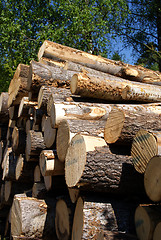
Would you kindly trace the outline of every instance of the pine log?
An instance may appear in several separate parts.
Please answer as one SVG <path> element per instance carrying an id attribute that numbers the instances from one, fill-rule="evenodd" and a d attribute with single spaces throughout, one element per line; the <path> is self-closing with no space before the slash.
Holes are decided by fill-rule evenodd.
<path id="1" fill-rule="evenodd" d="M 91 55 L 91 54 L 75 49 L 56 43 L 47 40 L 46 39 L 40 48 L 38 54 L 38 58 L 39 60 L 43 57 L 56 60 L 59 59 L 67 61 L 75 62 L 87 67 L 95 69 L 102 72 L 109 73 L 113 75 L 137 81 L 152 83 L 156 82 L 160 85 L 161 77 L 160 73 L 149 69 L 144 68 L 140 66 L 135 66 L 123 63 L 123 62 L 111 60 L 104 58 L 100 56 Z"/>
<path id="2" fill-rule="evenodd" d="M 87 239 L 93 239 L 94 235 L 95 235 L 101 230 L 110 230 L 115 231 L 113 230 L 118 230 L 118 228 L 115 215 L 114 216 L 114 211 L 112 207 L 111 203 L 106 203 L 92 202 L 84 201 L 80 196 L 77 202 L 73 221 L 72 234 L 72 240 Z"/>
<path id="3" fill-rule="evenodd" d="M 34 169 L 36 166 L 36 162 L 27 162 L 24 155 L 20 154 L 17 159 L 15 171 L 15 177 L 17 181 L 22 182 L 32 182 L 30 183 L 34 182 Z"/>
<path id="4" fill-rule="evenodd" d="M 160 115 L 160 111 L 158 114 L 153 112 L 147 113 L 149 112 L 138 110 L 140 111 L 135 111 L 135 112 L 123 109 L 117 107 L 113 107 L 108 116 L 107 119 L 104 132 L 104 138 L 105 140 L 108 144 L 117 142 L 119 144 L 130 144 L 131 146 L 134 137 L 139 130 L 142 129 L 154 131 L 159 131 L 161 128 Z"/>
<path id="5" fill-rule="evenodd" d="M 11 120 L 15 120 L 19 117 L 18 116 L 19 105 L 17 105 L 9 107 L 9 117 Z"/>
<path id="6" fill-rule="evenodd" d="M 18 117 L 28 117 L 29 115 L 28 111 L 29 111 L 30 108 L 36 106 L 37 104 L 37 102 L 29 101 L 28 97 L 23 97 L 21 101 L 19 106 Z"/>
<path id="7" fill-rule="evenodd" d="M 154 86 L 149 84 L 139 83 L 134 82 L 115 77 L 109 75 L 108 78 L 101 78 L 97 76 L 90 75 L 80 73 L 78 74 L 74 74 L 71 80 L 70 87 L 72 95 L 73 94 L 81 95 L 83 97 L 88 97 L 106 100 L 121 101 L 127 101 L 132 100 L 130 101 L 151 102 L 160 102 L 161 100 L 161 93 L 160 95 L 161 86 Z"/>
<path id="8" fill-rule="evenodd" d="M 141 205 L 137 207 L 135 213 L 135 221 L 136 231 L 137 235 L 140 240 L 149 240 L 153 239 L 153 234 L 156 226 L 161 220 L 161 206 L 153 205 Z"/>
<path id="9" fill-rule="evenodd" d="M 137 173 L 132 165 L 130 156 L 114 154 L 112 154 L 104 139 L 96 137 L 77 134 L 72 139 L 69 146 L 66 157 L 65 164 L 65 174 L 66 182 L 68 187 L 76 187 L 81 186 L 82 189 L 86 191 L 105 192 L 123 195 L 144 194 L 143 179 L 141 174 Z"/>
<path id="10" fill-rule="evenodd" d="M 16 127 L 14 127 L 12 134 L 12 148 L 13 152 L 17 155 L 21 154 L 25 152 L 26 142 L 26 133 L 23 129 L 19 129 Z"/>
<path id="11" fill-rule="evenodd" d="M 41 173 L 39 165 L 36 165 L 36 166 L 34 170 L 34 181 L 35 183 L 42 182 L 43 177 Z"/>
<path id="12" fill-rule="evenodd" d="M 63 175 L 65 174 L 64 169 L 64 163 L 60 162 L 53 150 L 43 150 L 40 155 L 39 159 L 39 163 L 42 176 L 50 176 Z"/>
<path id="13" fill-rule="evenodd" d="M 74 73 L 76 73 L 77 72 L 65 70 L 58 67 L 53 67 L 41 64 L 41 63 L 35 61 L 31 61 L 30 66 L 28 82 L 27 87 L 28 90 L 37 95 L 42 85 L 54 86 L 59 87 L 69 87 L 69 82 Z"/>
<path id="14" fill-rule="evenodd" d="M 11 231 L 12 237 L 22 237 L 32 239 L 37 239 L 52 240 L 56 239 L 54 217 L 55 219 L 55 204 L 56 204 L 54 200 L 53 199 L 52 204 L 44 200 L 29 197 L 25 197 L 18 195 L 20 196 L 15 196 L 14 199 L 11 211 Z"/>
<path id="15" fill-rule="evenodd" d="M 57 201 L 56 206 L 55 222 L 56 234 L 59 240 L 66 240 L 71 239 L 71 233 L 73 221 L 74 214 L 75 208 L 75 204 L 73 204 L 69 199 L 65 198 L 62 198 Z"/>
<path id="16" fill-rule="evenodd" d="M 87 135 L 96 136 L 102 137 L 104 132 L 105 122 L 106 121 L 101 119 L 95 120 L 88 120 L 88 116 L 87 119 L 78 119 L 74 120 L 70 119 L 63 119 L 59 125 L 56 138 L 56 147 L 59 160 L 63 162 L 65 161 L 65 159 L 67 152 L 68 147 L 71 139 L 75 134 L 79 133 Z"/>
<path id="17" fill-rule="evenodd" d="M 160 238 L 161 234 L 161 222 L 160 222 L 156 225 L 153 236 L 153 240 L 158 240 Z"/>
<path id="18" fill-rule="evenodd" d="M 40 154 L 42 150 L 46 148 L 44 140 L 42 133 L 43 132 L 36 132 L 32 130 L 31 130 L 27 133 L 26 148 L 26 156 L 39 156 L 39 154 Z"/>
<path id="19" fill-rule="evenodd" d="M 47 148 L 52 148 L 55 142 L 56 136 L 56 129 L 52 128 L 51 123 L 50 117 L 48 117 L 45 119 L 44 128 L 44 141 Z"/>
<path id="20" fill-rule="evenodd" d="M 28 94 L 27 88 L 27 84 L 29 72 L 29 66 L 24 64 L 19 64 L 13 77 L 13 78 L 10 83 L 8 91 L 9 95 L 8 104 L 9 106 L 14 105 L 18 105 L 23 97 L 26 97 Z"/>
<path id="21" fill-rule="evenodd" d="M 161 133 L 159 132 L 154 132 L 141 129 L 141 130 L 138 131 L 133 140 L 131 151 L 132 161 L 137 172 L 144 173 L 147 165 L 150 160 L 153 156 L 159 155 L 161 154 L 160 141 Z"/>
<path id="22" fill-rule="evenodd" d="M 152 157 L 147 165 L 146 170 L 145 168 L 144 179 L 144 185 L 147 196 L 153 201 L 156 202 L 161 201 L 161 189 L 160 185 L 161 179 L 160 171 L 161 161 L 161 156 L 155 156 L 153 157 Z"/>

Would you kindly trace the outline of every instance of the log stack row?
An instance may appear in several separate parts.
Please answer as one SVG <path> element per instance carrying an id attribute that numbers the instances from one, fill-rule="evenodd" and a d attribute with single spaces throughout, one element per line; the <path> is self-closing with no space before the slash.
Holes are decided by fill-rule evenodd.
<path id="1" fill-rule="evenodd" d="M 141 238 L 144 229 L 135 230 L 135 224 L 141 227 L 142 223 L 138 219 L 142 214 L 146 220 L 150 200 L 146 196 L 144 183 L 146 174 L 142 174 L 148 160 L 159 154 L 159 139 L 161 104 L 161 74 L 145 68 L 128 65 L 110 60 L 51 42 L 45 40 L 40 49 L 38 55 L 39 61 L 31 61 L 30 65 L 19 64 L 11 82 L 7 93 L 1 93 L 0 100 L 0 131 L 1 193 L 0 215 L 2 228 L 1 233 L 13 239 L 109 239 L 137 239 L 136 232 L 140 239 L 153 239 L 149 237 Z M 159 155 L 153 165 L 158 171 L 152 182 L 148 176 L 147 184 L 151 192 L 156 190 L 155 185 L 159 179 Z M 154 218 L 150 217 L 154 229 L 155 224 L 153 219 L 159 219 L 159 203 L 152 206 L 158 214 L 153 214 Z M 137 217 L 137 210 L 139 214 L 134 223 L 134 212 Z M 147 225 L 151 234 L 151 226 L 148 221 Z M 146 201 L 146 207 L 138 205 Z M 160 232 L 160 225 L 156 225 Z M 158 231 L 155 235 L 160 236 Z"/>

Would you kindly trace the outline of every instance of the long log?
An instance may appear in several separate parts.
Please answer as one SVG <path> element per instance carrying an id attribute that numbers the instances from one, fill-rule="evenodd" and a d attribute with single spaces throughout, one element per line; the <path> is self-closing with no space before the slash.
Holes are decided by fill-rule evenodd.
<path id="1" fill-rule="evenodd" d="M 69 87 L 70 83 L 69 82 L 74 73 L 77 73 L 73 71 L 69 71 L 59 68 L 60 67 L 55 67 L 47 66 L 35 61 L 31 61 L 30 66 L 28 82 L 27 89 L 33 93 L 38 94 L 39 91 L 42 85 L 46 85 L 60 87 Z"/>
<path id="2" fill-rule="evenodd" d="M 72 139 L 69 146 L 66 157 L 65 164 L 65 174 L 66 182 L 68 187 L 80 187 L 86 191 L 105 192 L 109 192 L 109 193 L 126 195 L 131 194 L 144 194 L 143 180 L 142 175 L 137 173 L 132 165 L 131 161 L 131 157 L 124 155 L 112 154 L 104 139 L 91 136 L 88 136 L 77 134 Z"/>
<path id="3" fill-rule="evenodd" d="M 132 161 L 137 172 L 144 173 L 148 163 L 152 157 L 156 156 L 161 154 L 160 141 L 161 133 L 159 132 L 153 132 L 142 129 L 140 130 L 139 130 L 133 139 L 131 150 Z"/>
<path id="4" fill-rule="evenodd" d="M 53 150 L 43 150 L 40 155 L 39 159 L 39 163 L 42 176 L 50 176 L 63 175 L 65 174 L 64 169 L 64 163 L 60 162 Z"/>
<path id="5" fill-rule="evenodd" d="M 116 220 L 116 218 L 114 214 L 114 210 L 110 202 L 103 203 L 97 202 L 92 202 L 84 201 L 80 196 L 79 198 L 76 205 L 74 217 L 73 221 L 72 234 L 72 238 L 70 238 L 74 240 L 89 239 L 94 239 L 96 238 L 92 238 L 101 230 L 110 230 L 115 231 L 113 230 L 118 230 L 118 226 Z"/>
<path id="6" fill-rule="evenodd" d="M 159 72 L 153 71 L 149 69 L 144 68 L 140 66 L 135 66 L 123 63 L 123 62 L 111 60 L 98 56 L 92 55 L 88 53 L 72 48 L 56 43 L 47 40 L 46 39 L 40 48 L 38 53 L 38 57 L 40 60 L 43 56 L 44 57 L 51 59 L 60 59 L 62 60 L 74 62 L 97 70 L 121 77 L 134 80 L 137 81 L 153 83 L 155 82 L 159 82 L 158 85 L 161 80 L 161 76 Z"/>
<path id="7" fill-rule="evenodd" d="M 29 71 L 29 66 L 24 64 L 19 64 L 16 70 L 12 80 L 11 80 L 8 91 L 9 95 L 8 104 L 9 106 L 14 105 L 18 105 L 23 97 L 26 97 L 28 95 L 27 86 Z"/>
<path id="8" fill-rule="evenodd" d="M 160 222 L 156 225 L 153 236 L 153 240 L 158 240 L 160 238 L 161 234 L 161 222 Z"/>
<path id="9" fill-rule="evenodd" d="M 120 144 L 130 144 L 131 146 L 134 137 L 139 130 L 142 129 L 154 131 L 158 131 L 161 127 L 160 116 L 160 112 L 156 113 L 152 112 L 146 112 L 146 106 L 144 110 L 145 111 L 138 110 L 140 111 L 127 110 L 122 108 L 122 109 L 117 107 L 113 107 L 108 116 L 107 119 L 104 132 L 104 139 L 105 139 L 107 143 L 114 143 L 116 142 Z"/>
<path id="10" fill-rule="evenodd" d="M 161 201 L 161 190 L 160 183 L 161 179 L 160 172 L 161 160 L 161 156 L 158 155 L 151 158 L 145 170 L 144 177 L 144 185 L 147 196 L 153 201 L 156 202 Z"/>
<path id="11" fill-rule="evenodd" d="M 161 220 L 161 206 L 153 205 L 141 205 L 137 207 L 135 213 L 135 220 L 136 232 L 139 239 L 144 240 L 148 240 L 153 239 L 153 234 L 156 226 Z"/>
<path id="12" fill-rule="evenodd" d="M 55 219 L 55 207 L 56 201 L 52 200 L 52 204 L 47 201 L 29 197 L 24 197 L 24 195 L 18 195 L 20 196 L 15 196 L 14 199 L 11 211 L 11 231 L 12 237 L 21 237 L 33 239 L 43 239 L 48 240 L 52 239 L 52 240 L 56 239 L 54 217 Z"/>
<path id="13" fill-rule="evenodd" d="M 80 95 L 83 97 L 88 97 L 105 100 L 120 101 L 128 101 L 153 102 L 160 102 L 161 100 L 161 93 L 160 95 L 161 86 L 154 86 L 149 84 L 139 83 L 134 82 L 126 80 L 112 76 L 109 75 L 108 78 L 101 78 L 97 76 L 86 74 L 78 73 L 80 74 L 74 74 L 71 80 L 70 87 L 72 95 L 73 94 Z"/>

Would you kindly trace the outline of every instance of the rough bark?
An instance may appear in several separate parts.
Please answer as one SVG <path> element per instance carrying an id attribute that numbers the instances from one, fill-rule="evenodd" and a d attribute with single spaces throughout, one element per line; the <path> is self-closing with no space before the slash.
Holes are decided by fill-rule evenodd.
<path id="1" fill-rule="evenodd" d="M 109 75 L 109 76 L 105 78 L 101 78 L 97 76 L 86 74 L 78 73 L 80 74 L 74 74 L 71 80 L 70 87 L 72 95 L 73 94 L 81 95 L 83 97 L 89 97 L 99 99 L 117 101 L 127 101 L 132 100 L 130 101 L 151 102 L 160 102 L 161 98 L 160 89 L 161 91 L 161 86 L 156 86 L 148 84 L 140 83 L 138 83 L 126 80 Z"/>
<path id="2" fill-rule="evenodd" d="M 139 239 L 144 240 L 148 240 L 153 239 L 153 234 L 156 226 L 161 220 L 161 207 L 156 205 L 141 205 L 137 207 L 135 213 L 135 220 L 136 232 Z"/>
<path id="3" fill-rule="evenodd" d="M 43 136 L 41 132 L 36 132 L 32 130 L 30 130 L 27 135 L 26 146 L 26 155 L 33 156 L 39 156 L 39 154 L 40 154 L 42 150 L 46 148 Z"/>
<path id="4" fill-rule="evenodd" d="M 161 201 L 161 190 L 160 183 L 161 179 L 160 172 L 161 160 L 161 156 L 155 156 L 153 157 L 152 157 L 147 165 L 146 170 L 145 168 L 144 179 L 144 185 L 147 196 L 153 201 L 156 202 Z"/>
<path id="5" fill-rule="evenodd" d="M 142 129 L 138 131 L 133 140 L 131 151 L 132 161 L 134 166 L 137 172 L 144 173 L 148 163 L 152 157 L 156 156 L 161 154 L 160 141 L 161 137 L 161 133 L 159 132 L 153 132 Z"/>
<path id="6" fill-rule="evenodd" d="M 50 176 L 63 175 L 65 174 L 64 169 L 64 164 L 61 162 L 59 160 L 53 150 L 43 150 L 40 155 L 39 160 L 39 162 L 41 173 L 44 176 Z"/>
<path id="7" fill-rule="evenodd" d="M 161 79 L 161 75 L 157 72 L 149 69 L 144 68 L 140 66 L 135 66 L 123 63 L 123 62 L 111 60 L 98 56 L 92 55 L 88 53 L 75 49 L 56 43 L 45 40 L 41 47 L 40 48 L 38 54 L 38 58 L 40 59 L 43 57 L 50 59 L 59 59 L 67 61 L 75 62 L 87 67 L 95 69 L 99 71 L 112 74 L 121 77 L 137 81 L 152 83 L 160 84 Z"/>
<path id="8" fill-rule="evenodd" d="M 122 195 L 126 194 L 126 196 L 136 194 L 134 195 L 144 194 L 143 177 L 142 175 L 136 172 L 131 162 L 131 157 L 124 155 L 112 154 L 109 148 L 106 144 L 104 140 L 100 138 L 85 136 L 77 134 L 72 139 L 69 146 L 66 157 L 65 166 L 65 175 L 67 186 L 69 187 L 80 186 L 84 191 L 105 192 Z"/>
<path id="9" fill-rule="evenodd" d="M 143 112 L 141 109 L 137 111 L 129 110 L 122 109 L 117 107 L 113 107 L 108 116 L 107 119 L 104 132 L 104 138 L 107 143 L 115 143 L 115 142 L 119 144 L 130 144 L 131 146 L 134 137 L 139 130 L 142 129 L 155 131 L 159 131 L 161 129 L 160 116 L 160 112 L 158 113 L 150 112 L 146 112 L 146 106 Z"/>
<path id="10" fill-rule="evenodd" d="M 27 88 L 27 84 L 29 72 L 29 66 L 28 66 L 24 64 L 19 64 L 13 77 L 13 78 L 10 83 L 8 91 L 9 95 L 8 104 L 9 106 L 14 105 L 18 105 L 23 97 L 26 97 L 28 94 Z"/>
<path id="11" fill-rule="evenodd" d="M 18 195 L 20 196 L 15 196 L 14 199 L 11 212 L 11 231 L 12 237 L 17 236 L 17 237 L 21 237 L 33 239 L 52 239 L 52 240 L 56 239 L 55 228 L 54 217 L 55 219 L 55 202 L 53 199 L 52 204 L 47 201 L 43 200 L 36 199 L 36 198 L 25 197 Z"/>

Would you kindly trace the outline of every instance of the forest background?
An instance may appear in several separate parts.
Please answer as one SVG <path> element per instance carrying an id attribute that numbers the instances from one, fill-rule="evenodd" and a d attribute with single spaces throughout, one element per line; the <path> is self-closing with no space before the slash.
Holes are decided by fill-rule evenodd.
<path id="1" fill-rule="evenodd" d="M 44 40 L 48 40 L 52 41 L 111 59 L 116 60 L 120 60 L 128 63 L 139 64 L 143 66 L 157 71 L 161 71 L 161 0 L 70 0 L 60 0 L 56 1 L 48 0 L 23 0 L 19 1 L 13 0 L 1 0 L 0 5 L 0 92 L 8 90 L 8 86 L 19 63 L 29 64 L 32 59 L 37 60 L 37 52 Z M 130 51 L 131 53 L 130 59 L 126 58 Z"/>

